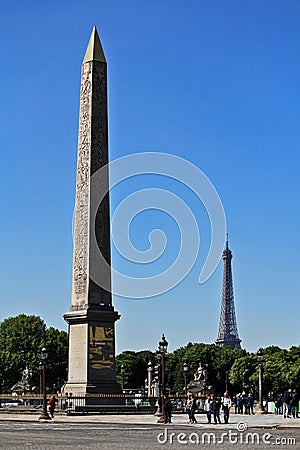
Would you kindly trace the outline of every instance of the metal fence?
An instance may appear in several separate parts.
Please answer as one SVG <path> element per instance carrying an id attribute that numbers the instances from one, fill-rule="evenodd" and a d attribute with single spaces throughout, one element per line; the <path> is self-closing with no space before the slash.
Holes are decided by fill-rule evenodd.
<path id="1" fill-rule="evenodd" d="M 69 415 L 92 414 L 153 414 L 159 411 L 160 401 L 159 397 L 155 396 L 149 396 L 145 394 L 139 393 L 111 394 L 95 394 L 73 395 L 70 393 L 64 395 L 60 394 L 56 395 L 57 405 L 56 412 L 65 413 Z M 24 395 L 13 395 L 1 394 L 0 399 L 1 411 L 8 410 L 13 410 L 16 412 L 37 411 L 41 406 L 43 401 L 42 396 L 38 394 Z M 170 395 L 173 406 L 173 413 L 181 413 L 185 411 L 186 396 Z M 200 402 L 199 410 L 201 412 L 203 399 L 199 397 Z M 49 394 L 46 399 L 50 398 Z"/>

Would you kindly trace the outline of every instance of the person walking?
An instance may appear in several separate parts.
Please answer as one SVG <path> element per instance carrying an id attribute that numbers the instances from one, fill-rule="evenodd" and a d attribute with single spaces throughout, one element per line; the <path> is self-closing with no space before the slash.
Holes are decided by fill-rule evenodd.
<path id="1" fill-rule="evenodd" d="M 185 408 L 187 415 L 188 413 L 189 423 L 192 423 L 191 414 L 192 400 L 192 396 L 193 395 L 189 394 L 186 402 Z"/>
<path id="2" fill-rule="evenodd" d="M 172 409 L 172 403 L 170 399 L 169 400 L 167 393 L 164 398 L 164 413 L 165 423 L 171 423 Z"/>
<path id="3" fill-rule="evenodd" d="M 211 413 L 210 404 L 212 400 L 211 399 L 210 395 L 208 394 L 206 397 L 206 399 L 204 405 L 204 410 L 206 414 L 208 423 L 211 424 Z"/>
<path id="4" fill-rule="evenodd" d="M 192 400 L 190 412 L 190 422 L 193 423 L 197 423 L 197 421 L 195 417 L 195 413 L 198 407 L 197 406 L 197 401 L 195 397 L 192 397 Z"/>
<path id="5" fill-rule="evenodd" d="M 246 408 L 247 414 L 254 414 L 253 406 L 254 404 L 254 399 L 250 392 L 246 399 Z"/>
<path id="6" fill-rule="evenodd" d="M 243 414 L 243 401 L 242 394 L 239 394 L 237 397 L 237 409 L 238 414 Z"/>
<path id="7" fill-rule="evenodd" d="M 53 394 L 49 400 L 48 405 L 49 403 L 49 410 L 51 418 L 54 418 L 54 412 L 56 404 L 56 399 L 54 395 Z"/>
<path id="8" fill-rule="evenodd" d="M 290 416 L 290 407 L 291 409 L 290 402 L 292 397 L 291 394 L 291 389 L 289 389 L 283 393 L 282 397 L 283 413 L 283 417 L 285 418 L 289 418 Z"/>
<path id="9" fill-rule="evenodd" d="M 293 389 L 293 391 L 291 395 L 290 406 L 291 404 L 291 413 L 293 418 L 298 418 L 299 397 L 299 394 L 298 394 L 296 389 Z"/>
<path id="10" fill-rule="evenodd" d="M 213 401 L 210 404 L 210 408 L 213 414 L 214 418 L 214 422 L 215 424 L 219 423 L 219 424 L 221 423 L 220 416 L 220 412 L 221 402 L 220 398 L 216 395 L 213 397 Z"/>
<path id="11" fill-rule="evenodd" d="M 222 407 L 224 415 L 224 423 L 227 424 L 229 420 L 229 411 L 232 403 L 230 398 L 227 392 L 225 392 L 221 402 L 222 403 Z"/>
<path id="12" fill-rule="evenodd" d="M 282 414 L 282 396 L 279 394 L 277 394 L 274 401 L 275 405 L 275 414 L 278 415 Z"/>

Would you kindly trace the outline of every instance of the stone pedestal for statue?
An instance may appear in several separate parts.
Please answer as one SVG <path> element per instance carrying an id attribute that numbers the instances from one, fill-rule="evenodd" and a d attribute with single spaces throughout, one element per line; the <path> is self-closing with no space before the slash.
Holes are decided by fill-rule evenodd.
<path id="1" fill-rule="evenodd" d="M 187 391 L 193 395 L 196 396 L 203 396 L 210 392 L 210 390 L 211 386 L 208 386 L 208 374 L 207 365 L 199 363 L 199 367 L 194 375 L 194 380 L 190 382 L 187 386 Z"/>

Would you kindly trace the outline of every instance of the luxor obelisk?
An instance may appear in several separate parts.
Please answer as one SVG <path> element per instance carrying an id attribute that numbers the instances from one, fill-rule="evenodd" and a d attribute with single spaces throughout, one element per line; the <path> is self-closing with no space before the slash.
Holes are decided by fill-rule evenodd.
<path id="1" fill-rule="evenodd" d="M 112 295 L 109 289 L 104 289 L 90 278 L 91 266 L 94 262 L 92 255 L 91 233 L 95 233 L 98 246 L 106 260 L 110 265 L 110 218 L 109 195 L 107 194 L 99 207 L 95 221 L 91 220 L 91 204 L 93 200 L 94 190 L 91 186 L 91 178 L 94 173 L 108 163 L 108 131 L 107 108 L 107 66 L 104 54 L 96 28 L 94 26 L 82 64 L 80 99 L 80 111 L 78 141 L 78 153 L 76 187 L 76 200 L 74 222 L 74 233 L 72 299 L 70 311 L 63 316 L 69 325 L 69 359 L 68 380 L 65 388 L 65 392 L 76 394 L 95 393 L 112 393 L 121 392 L 121 388 L 116 381 L 115 362 L 115 322 L 120 317 L 112 305 Z M 105 286 L 111 286 L 110 274 L 101 267 L 97 267 L 100 279 L 102 273 L 106 275 Z M 99 185 L 99 190 L 104 187 Z M 107 185 L 104 189 L 108 192 Z"/>

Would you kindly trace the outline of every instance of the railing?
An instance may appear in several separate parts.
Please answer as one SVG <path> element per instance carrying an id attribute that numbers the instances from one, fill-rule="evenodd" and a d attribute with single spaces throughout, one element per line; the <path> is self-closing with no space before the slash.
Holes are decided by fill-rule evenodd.
<path id="1" fill-rule="evenodd" d="M 56 409 L 58 413 L 65 413 L 69 415 L 92 414 L 153 414 L 158 411 L 160 400 L 158 396 L 148 396 L 145 394 L 134 393 L 116 394 L 90 394 L 74 395 L 70 393 L 56 395 L 57 405 Z M 13 410 L 16 412 L 31 410 L 33 412 L 39 409 L 42 404 L 42 396 L 38 394 L 30 394 L 16 395 L 0 394 L 0 402 L 3 406 L 0 410 Z M 170 395 L 169 397 L 173 405 L 173 413 L 180 413 L 184 412 L 184 408 L 186 401 L 186 396 Z M 202 397 L 199 397 L 200 402 L 199 411 L 202 410 Z M 50 394 L 47 394 L 47 398 L 50 398 Z"/>
<path id="2" fill-rule="evenodd" d="M 66 413 L 69 414 L 122 414 L 134 414 L 138 413 L 145 414 L 154 414 L 158 409 L 160 400 L 159 397 L 140 394 L 101 394 L 93 395 L 89 394 L 83 395 L 76 395 L 68 394 L 66 398 Z M 170 396 L 169 397 L 173 405 L 173 413 L 183 413 L 186 400 L 185 396 Z M 200 402 L 204 400 L 199 397 Z M 202 410 L 202 403 L 199 409 Z"/>

